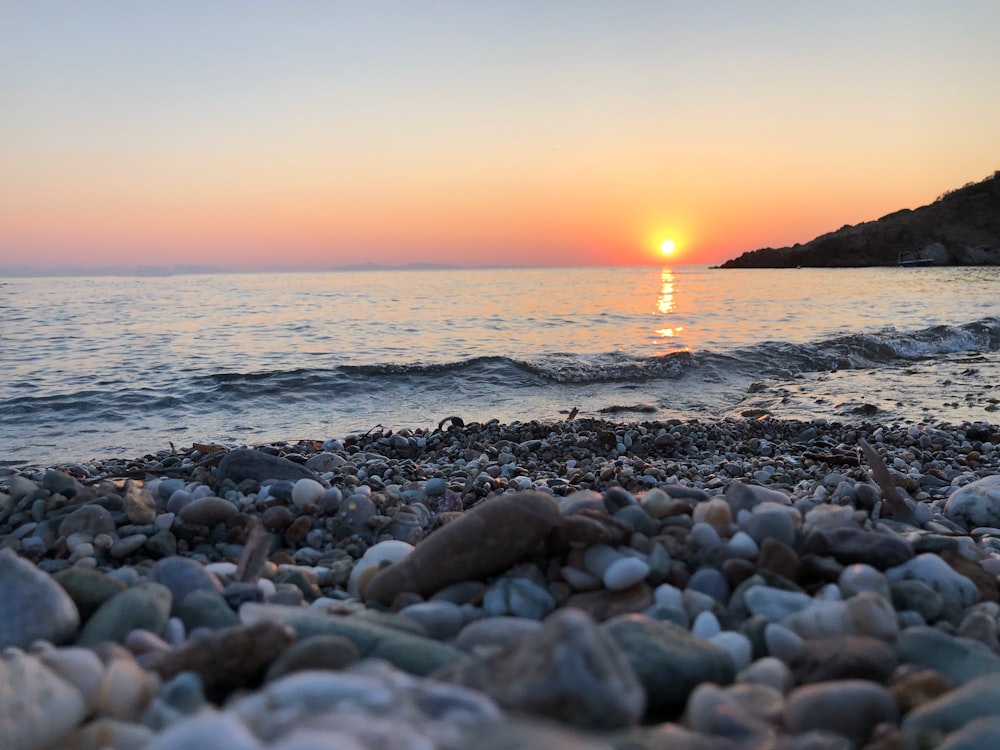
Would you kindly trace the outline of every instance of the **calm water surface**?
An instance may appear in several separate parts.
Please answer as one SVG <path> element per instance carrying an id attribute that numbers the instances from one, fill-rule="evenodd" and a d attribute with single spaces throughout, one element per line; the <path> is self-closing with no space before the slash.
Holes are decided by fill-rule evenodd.
<path id="1" fill-rule="evenodd" d="M 764 413 L 800 418 L 907 420 L 991 420 L 1000 394 L 1000 268 L 713 270 L 702 267 L 615 268 L 399 271 L 199 276 L 8 279 L 0 288 L 0 465 L 58 462 L 121 454 L 131 456 L 197 441 L 239 444 L 285 439 L 338 437 L 371 428 L 428 427 L 455 413 L 468 421 L 558 419 L 574 406 L 584 415 L 624 419 L 751 417 Z"/>

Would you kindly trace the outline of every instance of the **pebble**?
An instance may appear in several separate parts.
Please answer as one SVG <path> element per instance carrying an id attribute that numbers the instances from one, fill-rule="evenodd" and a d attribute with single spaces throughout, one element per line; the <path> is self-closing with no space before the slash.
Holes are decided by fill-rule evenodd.
<path id="1" fill-rule="evenodd" d="M 689 694 L 698 684 L 709 681 L 724 685 L 732 682 L 736 672 L 731 658 L 725 649 L 672 623 L 659 621 L 636 615 L 625 615 L 610 620 L 603 627 L 624 653 L 645 690 L 649 710 L 655 711 L 678 712 L 683 709 Z"/>
<path id="2" fill-rule="evenodd" d="M 35 640 L 42 639 L 61 644 L 72 640 L 76 633 L 80 620 L 78 609 L 67 592 L 47 575 L 9 549 L 1 549 L 0 554 L 0 648 L 15 647 L 25 648 Z"/>
<path id="3" fill-rule="evenodd" d="M 147 630 L 155 634 L 160 634 L 165 628 L 173 599 L 169 588 L 154 582 L 146 582 L 127 589 L 113 596 L 100 606 L 83 627 L 77 641 L 80 646 L 94 647 L 106 641 L 124 643 L 126 637 L 132 630 L 139 629 Z"/>
<path id="4" fill-rule="evenodd" d="M 877 725 L 884 723 L 893 724 L 898 721 L 899 710 L 895 700 L 887 688 L 873 681 L 853 680 L 838 680 L 803 686 L 791 691 L 787 697 L 783 717 L 784 725 L 795 734 L 813 731 L 826 731 L 841 735 L 859 744 L 869 739 Z"/>
<path id="5" fill-rule="evenodd" d="M 627 589 L 645 579 L 650 571 L 649 565 L 643 560 L 633 557 L 622 557 L 610 563 L 605 570 L 602 576 L 603 583 L 606 588 L 614 591 Z"/>
<path id="6" fill-rule="evenodd" d="M 533 551 L 544 538 L 559 522 L 559 507 L 548 495 L 530 491 L 495 498 L 466 513 L 428 537 L 401 561 L 380 571 L 370 582 L 366 591 L 366 599 L 388 605 L 401 592 L 413 592 L 427 596 L 448 584 L 462 580 L 482 578 L 502 571 Z"/>
<path id="7" fill-rule="evenodd" d="M 326 488 L 319 482 L 314 479 L 305 477 L 296 481 L 291 492 L 291 498 L 294 504 L 300 508 L 305 509 L 319 502 L 324 493 Z"/>
<path id="8" fill-rule="evenodd" d="M 647 695 L 614 637 L 601 629 L 587 614 L 571 609 L 561 609 L 545 620 L 538 631 L 516 641 L 505 649 L 447 667 L 433 675 L 436 679 L 459 684 L 482 691 L 506 709 L 557 719 L 579 727 L 605 730 L 634 725 L 644 715 Z"/>
<path id="9" fill-rule="evenodd" d="M 944 515 L 950 520 L 967 529 L 978 527 L 1000 527 L 1000 473 L 971 482 L 950 495 L 944 507 Z"/>
<path id="10" fill-rule="evenodd" d="M 72 713 L 48 747 L 206 746 L 221 725 L 220 742 L 289 750 L 337 747 L 507 747 L 610 747 L 606 730 L 631 747 L 870 747 L 875 750 L 914 738 L 949 748 L 995 744 L 996 719 L 976 714 L 976 693 L 989 693 L 1000 668 L 996 574 L 1000 574 L 1000 520 L 970 516 L 982 501 L 957 502 L 1000 473 L 997 429 L 985 424 L 884 426 L 764 420 L 617 424 L 580 419 L 567 423 L 474 424 L 238 449 L 210 456 L 196 450 L 38 471 L 0 470 L 0 556 L 15 560 L 31 591 L 66 592 L 79 619 L 51 644 L 35 624 L 17 641 L 53 680 L 84 700 L 85 717 Z M 881 493 L 855 458 L 860 436 L 876 443 L 914 510 L 907 522 L 880 517 Z M 247 535 L 257 520 L 272 535 L 264 560 L 244 570 Z M 476 688 L 438 678 L 465 673 Z M 925 728 L 911 718 L 938 708 Z M 21 613 L 0 619 L 1 632 Z"/>
<path id="11" fill-rule="evenodd" d="M 42 750 L 51 746 L 77 726 L 87 714 L 87 707 L 83 696 L 78 689 L 58 676 L 37 658 L 16 648 L 7 648 L 0 655 L 0 747 L 13 749 Z"/>

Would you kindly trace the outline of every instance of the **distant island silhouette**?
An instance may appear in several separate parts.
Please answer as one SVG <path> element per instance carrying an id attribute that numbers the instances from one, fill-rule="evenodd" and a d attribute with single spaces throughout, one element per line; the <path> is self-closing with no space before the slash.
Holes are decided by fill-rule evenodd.
<path id="1" fill-rule="evenodd" d="M 750 268 L 904 266 L 927 265 L 945 266 L 1000 265 L 1000 170 L 988 178 L 945 193 L 933 203 L 913 210 L 903 209 L 876 220 L 843 227 L 802 244 L 779 248 L 763 248 L 747 252 L 718 266 L 723 269 Z"/>

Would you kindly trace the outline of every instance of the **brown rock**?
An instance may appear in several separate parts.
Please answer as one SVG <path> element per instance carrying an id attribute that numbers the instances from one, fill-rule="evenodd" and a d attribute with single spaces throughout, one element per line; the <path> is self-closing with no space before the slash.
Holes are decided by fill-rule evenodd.
<path id="1" fill-rule="evenodd" d="M 471 687 L 484 692 L 505 708 L 555 719 L 590 729 L 613 729 L 634 725 L 643 717 L 646 704 L 645 693 L 624 653 L 611 637 L 599 628 L 588 615 L 572 608 L 558 610 L 545 620 L 541 628 L 527 637 L 520 638 L 510 647 L 479 658 L 464 660 L 438 671 L 432 678 Z"/>
<path id="2" fill-rule="evenodd" d="M 757 561 L 758 567 L 771 571 L 790 581 L 797 581 L 799 569 L 799 557 L 793 548 L 773 537 L 767 537 L 762 542 Z"/>
<path id="3" fill-rule="evenodd" d="M 239 512 L 234 504 L 222 498 L 210 496 L 196 499 L 184 506 L 178 514 L 182 520 L 190 524 L 206 526 L 210 527 L 222 522 Z"/>
<path id="4" fill-rule="evenodd" d="M 981 601 L 998 601 L 1000 594 L 996 577 L 988 573 L 978 561 L 971 560 L 954 551 L 942 551 L 940 555 L 955 571 L 970 579 L 976 585 Z"/>
<path id="5" fill-rule="evenodd" d="M 165 681 L 184 671 L 194 671 L 202 679 L 207 697 L 218 702 L 238 688 L 259 685 L 269 665 L 295 641 L 295 632 L 291 627 L 270 621 L 263 621 L 252 625 L 238 625 L 217 630 L 197 639 L 188 641 L 172 650 L 150 654 L 146 667 L 158 673 Z"/>
<path id="6" fill-rule="evenodd" d="M 644 581 L 626 589 L 615 591 L 604 589 L 573 594 L 566 601 L 566 606 L 580 609 L 586 612 L 597 621 L 602 622 L 617 616 L 631 613 L 640 612 L 652 606 L 654 600 L 652 588 Z"/>
<path id="7" fill-rule="evenodd" d="M 954 687 L 953 683 L 943 674 L 935 670 L 926 669 L 907 675 L 890 686 L 890 691 L 900 707 L 901 713 L 905 715 L 914 709 L 939 697 L 951 691 Z"/>
<path id="8" fill-rule="evenodd" d="M 863 679 L 884 683 L 890 678 L 898 664 L 898 657 L 893 647 L 884 641 L 872 637 L 848 635 L 805 640 L 790 658 L 789 666 L 798 684 L 847 679 Z"/>
<path id="9" fill-rule="evenodd" d="M 303 515 L 295 519 L 285 532 L 285 539 L 291 544 L 299 544 L 305 540 L 308 534 L 312 529 L 312 519 L 308 516 Z"/>
<path id="10" fill-rule="evenodd" d="M 268 508 L 260 515 L 261 522 L 268 531 L 277 532 L 281 532 L 293 522 L 294 516 L 286 506 L 276 505 Z"/>
<path id="11" fill-rule="evenodd" d="M 578 513 L 564 517 L 560 526 L 560 534 L 566 542 L 587 546 L 595 544 L 605 544 L 613 546 L 621 544 L 630 536 L 633 530 L 631 525 L 604 512 L 590 509 L 586 509 Z"/>
<path id="12" fill-rule="evenodd" d="M 414 592 L 427 597 L 449 584 L 471 579 L 480 579 L 502 572 L 534 551 L 560 521 L 558 505 L 550 496 L 539 492 L 526 491 L 491 499 L 430 534 L 403 560 L 380 571 L 369 584 L 366 591 L 366 599 L 388 605 L 402 592 Z"/>
<path id="13" fill-rule="evenodd" d="M 155 501 L 151 493 L 143 488 L 141 484 L 131 480 L 127 480 L 123 500 L 123 509 L 129 521 L 134 524 L 143 525 L 153 523 L 156 517 L 156 510 Z"/>

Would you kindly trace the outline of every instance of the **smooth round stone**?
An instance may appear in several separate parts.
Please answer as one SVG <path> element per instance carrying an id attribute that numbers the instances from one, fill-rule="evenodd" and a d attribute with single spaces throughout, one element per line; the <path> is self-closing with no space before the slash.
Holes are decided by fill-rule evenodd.
<path id="1" fill-rule="evenodd" d="M 571 566 L 565 566 L 559 571 L 564 581 L 565 581 L 578 591 L 586 591 L 595 590 L 601 587 L 602 583 L 601 579 L 584 570 Z"/>
<path id="2" fill-rule="evenodd" d="M 661 519 L 669 515 L 673 512 L 676 502 L 672 497 L 663 490 L 658 488 L 654 488 L 644 492 L 640 499 L 640 503 L 643 509 L 652 517 L 657 519 Z"/>
<path id="3" fill-rule="evenodd" d="M 638 505 L 628 505 L 614 512 L 613 517 L 617 520 L 623 522 L 629 525 L 636 531 L 650 537 L 655 536 L 659 529 L 659 523 Z"/>
<path id="4" fill-rule="evenodd" d="M 892 601 L 890 587 L 885 575 L 873 567 L 865 564 L 856 564 L 847 567 L 842 571 L 837 584 L 844 599 L 849 598 L 863 591 L 874 592 L 888 601 Z"/>
<path id="5" fill-rule="evenodd" d="M 447 489 L 447 481 L 443 478 L 435 477 L 427 480 L 424 485 L 424 492 L 427 496 L 432 497 L 443 495 Z"/>
<path id="6" fill-rule="evenodd" d="M 143 534 L 134 534 L 118 539 L 111 547 L 109 551 L 110 556 L 116 559 L 121 559 L 140 549 L 147 541 L 147 536 Z"/>
<path id="7" fill-rule="evenodd" d="M 177 609 L 177 615 L 184 624 L 187 632 L 191 632 L 198 628 L 218 629 L 232 626 L 239 623 L 238 615 L 233 611 L 220 593 L 207 590 L 199 589 L 189 593 Z"/>
<path id="8" fill-rule="evenodd" d="M 718 497 L 699 503 L 693 508 L 692 519 L 695 523 L 706 523 L 713 527 L 721 536 L 728 536 L 732 520 L 732 513 L 729 505 L 724 499 Z"/>
<path id="9" fill-rule="evenodd" d="M 291 492 L 291 498 L 294 504 L 300 508 L 304 508 L 310 505 L 317 503 L 322 496 L 326 488 L 319 482 L 314 479 L 308 478 L 303 478 L 296 481 Z"/>
<path id="10" fill-rule="evenodd" d="M 759 547 L 756 541 L 748 534 L 744 531 L 740 530 L 735 533 L 728 541 L 728 547 L 731 555 L 740 558 L 750 560 L 756 560 L 759 554 Z"/>
<path id="11" fill-rule="evenodd" d="M 683 719 L 684 726 L 708 735 L 721 735 L 736 734 L 742 739 L 757 736 L 773 738 L 773 730 L 765 726 L 759 717 L 752 715 L 730 690 L 711 683 L 703 683 L 694 689 L 686 704 Z"/>
<path id="12" fill-rule="evenodd" d="M 145 582 L 132 587 L 114 596 L 103 604 L 94 614 L 81 631 L 77 643 L 82 646 L 93 647 L 105 641 L 124 643 L 126 636 L 133 630 L 139 628 L 158 634 L 163 632 L 168 618 L 172 600 L 171 592 L 166 586 L 152 582 Z"/>
<path id="13" fill-rule="evenodd" d="M 88 710 L 92 710 L 100 690 L 101 683 L 105 673 L 105 666 L 96 652 L 90 649 L 75 647 L 56 648 L 47 642 L 39 641 L 32 648 L 32 652 L 42 663 L 67 682 L 77 688 L 87 701 Z"/>
<path id="14" fill-rule="evenodd" d="M 414 545 L 398 540 L 386 540 L 369 547 L 361 558 L 355 563 L 350 575 L 348 585 L 348 591 L 354 596 L 359 596 L 358 583 L 361 575 L 369 568 L 379 568 L 386 564 L 395 564 L 407 557 L 414 549 Z"/>
<path id="15" fill-rule="evenodd" d="M 703 611 L 697 615 L 691 627 L 691 632 L 696 635 L 703 638 L 710 639 L 721 632 L 721 626 L 715 614 L 710 611 Z"/>
<path id="16" fill-rule="evenodd" d="M 159 559 L 176 555 L 177 549 L 177 539 L 170 531 L 162 530 L 157 532 L 148 538 L 143 548 L 146 553 L 151 557 L 155 559 Z"/>
<path id="17" fill-rule="evenodd" d="M 649 565 L 644 561 L 635 557 L 622 557 L 612 562 L 606 569 L 602 577 L 605 587 L 610 590 L 624 590 L 645 579 L 649 572 Z"/>
<path id="18" fill-rule="evenodd" d="M 946 518 L 968 529 L 979 527 L 993 527 L 1000 526 L 1000 474 L 971 482 L 950 495 L 944 509 L 944 514 Z"/>
<path id="19" fill-rule="evenodd" d="M 507 615 L 538 620 L 542 620 L 557 607 L 550 593 L 533 582 L 524 578 L 501 578 L 488 590 L 483 600 L 483 611 L 490 616 L 502 616 Z"/>
<path id="20" fill-rule="evenodd" d="M 803 523 L 803 533 L 807 535 L 816 531 L 824 531 L 851 525 L 853 521 L 854 508 L 847 505 L 834 505 L 823 504 L 812 507 L 805 515 Z"/>
<path id="21" fill-rule="evenodd" d="M 648 701 L 647 710 L 668 712 L 682 710 L 691 692 L 700 684 L 707 682 L 726 684 L 731 682 L 735 674 L 731 658 L 725 649 L 672 623 L 629 614 L 614 618 L 602 625 L 602 629 L 610 635 L 622 650 L 645 689 Z"/>
<path id="22" fill-rule="evenodd" d="M 25 648 L 32 642 L 39 639 L 61 644 L 71 640 L 76 634 L 80 621 L 78 609 L 68 593 L 51 577 L 9 549 L 2 549 L 0 553 L 0 648 L 14 647 Z"/>
<path id="23" fill-rule="evenodd" d="M 779 659 L 783 662 L 788 663 L 803 642 L 802 637 L 788 628 L 777 623 L 768 623 L 764 631 L 765 641 L 769 655 Z"/>
<path id="24" fill-rule="evenodd" d="M 237 716 L 229 713 L 205 713 L 177 723 L 156 736 L 144 750 L 190 750 L 190 748 L 225 748 L 229 750 L 264 750 L 264 747 Z"/>
<path id="25" fill-rule="evenodd" d="M 924 582 L 912 579 L 899 581 L 891 584 L 891 600 L 897 610 L 918 612 L 925 623 L 934 623 L 941 614 L 944 604 L 942 597 Z"/>
<path id="26" fill-rule="evenodd" d="M 802 592 L 788 591 L 765 586 L 752 586 L 743 593 L 744 602 L 750 614 L 761 615 L 776 623 L 791 614 L 805 609 L 813 604 L 814 600 L 808 595 Z"/>
<path id="27" fill-rule="evenodd" d="M 179 513 L 183 508 L 195 500 L 193 494 L 182 488 L 173 492 L 166 501 L 166 508 L 168 512 L 175 514 Z"/>
<path id="28" fill-rule="evenodd" d="M 238 508 L 232 503 L 222 498 L 209 496 L 195 499 L 179 510 L 178 515 L 183 521 L 191 524 L 211 527 L 223 522 L 239 512 Z"/>
<path id="29" fill-rule="evenodd" d="M 587 548 L 584 554 L 584 565 L 587 571 L 593 575 L 603 580 L 604 574 L 610 565 L 623 557 L 618 551 L 606 544 L 594 544 Z"/>
<path id="30" fill-rule="evenodd" d="M 150 581 L 164 585 L 170 592 L 173 599 L 173 605 L 175 613 L 188 594 L 196 590 L 203 590 L 221 593 L 223 588 L 218 578 L 200 563 L 194 559 L 177 556 L 160 559 L 152 567 L 150 571 Z"/>
<path id="31" fill-rule="evenodd" d="M 744 531 L 751 536 L 759 546 L 765 538 L 772 538 L 789 546 L 794 547 L 796 536 L 795 524 L 786 507 L 766 505 L 758 507 L 746 520 L 742 525 Z"/>
<path id="32" fill-rule="evenodd" d="M 899 717 L 899 709 L 895 700 L 887 688 L 874 682 L 863 680 L 838 680 L 799 687 L 788 694 L 784 714 L 784 724 L 790 733 L 796 734 L 811 731 L 824 730 L 843 735 L 858 743 L 862 743 L 869 738 L 876 726 L 882 723 L 896 724 Z"/>
<path id="33" fill-rule="evenodd" d="M 268 670 L 266 680 L 270 682 L 293 672 L 307 670 L 341 670 L 356 662 L 360 657 L 358 649 L 354 642 L 344 636 L 330 635 L 316 635 L 297 642 L 285 650 L 271 665 Z"/>
<path id="34" fill-rule="evenodd" d="M 543 627 L 539 621 L 526 618 L 507 616 L 498 617 L 487 617 L 471 622 L 464 626 L 456 638 L 455 645 L 464 651 L 474 654 L 485 654 L 505 649 L 525 637 L 531 637 Z"/>
<path id="35" fill-rule="evenodd" d="M 84 698 L 78 689 L 47 667 L 35 656 L 11 647 L 0 652 L 0 741 L 4 748 L 31 750 L 64 746 L 63 738 L 82 722 L 88 711 Z"/>
<path id="36" fill-rule="evenodd" d="M 680 610 L 684 610 L 684 599 L 682 590 L 670 584 L 660 584 L 654 591 L 654 600 L 657 605 L 674 608 Z"/>
<path id="37" fill-rule="evenodd" d="M 844 635 L 866 635 L 886 640 L 892 640 L 898 635 L 899 627 L 895 611 L 890 603 L 877 594 L 870 592 L 862 592 L 845 601 L 816 601 L 810 606 L 784 618 L 781 623 L 805 638 L 821 638 Z"/>
<path id="38" fill-rule="evenodd" d="M 160 686 L 159 678 L 143 669 L 130 655 L 112 659 L 107 666 L 95 707 L 96 714 L 125 721 L 136 722 L 150 703 Z"/>
<path id="39" fill-rule="evenodd" d="M 757 684 L 767 686 L 783 694 L 788 692 L 794 687 L 794 679 L 790 670 L 784 661 L 772 656 L 757 659 L 740 671 L 736 678 L 736 683 Z"/>
<path id="40" fill-rule="evenodd" d="M 79 612 L 81 620 L 86 620 L 106 601 L 126 588 L 125 584 L 117 579 L 93 569 L 77 567 L 71 567 L 57 573 L 52 577 L 72 598 Z"/>
<path id="41" fill-rule="evenodd" d="M 964 684 L 988 674 L 1000 674 L 1000 657 L 992 649 L 977 641 L 950 635 L 935 627 L 913 627 L 901 632 L 896 642 L 896 649 L 902 662 L 908 662 L 940 672 L 955 684 Z"/>
<path id="42" fill-rule="evenodd" d="M 692 622 L 701 612 L 710 611 L 717 606 L 717 602 L 711 597 L 704 593 L 685 588 L 682 595 L 684 609 Z"/>
<path id="43" fill-rule="evenodd" d="M 923 553 L 896 567 L 888 569 L 885 574 L 888 581 L 892 584 L 909 579 L 919 580 L 928 585 L 941 596 L 946 615 L 960 619 L 963 609 L 979 601 L 979 593 L 974 583 L 968 578 L 960 574 L 940 557 L 932 553 Z"/>
<path id="44" fill-rule="evenodd" d="M 440 601 L 420 602 L 407 606 L 400 610 L 400 614 L 411 618 L 424 627 L 430 637 L 440 640 L 446 640 L 458 634 L 464 624 L 464 616 L 461 608 L 452 602 Z"/>
<path id="45" fill-rule="evenodd" d="M 710 596 L 724 606 L 728 601 L 730 592 L 728 584 L 720 571 L 712 567 L 702 567 L 695 572 L 688 581 L 686 589 L 699 592 Z"/>
<path id="46" fill-rule="evenodd" d="M 733 631 L 723 631 L 709 637 L 712 642 L 725 649 L 730 656 L 737 671 L 745 670 L 752 662 L 753 648 L 750 639 L 741 633 Z"/>
<path id="47" fill-rule="evenodd" d="M 688 535 L 688 539 L 689 543 L 705 549 L 711 549 L 721 544 L 721 537 L 714 527 L 707 523 L 703 522 L 693 524 Z"/>
<path id="48" fill-rule="evenodd" d="M 185 484 L 183 479 L 177 478 L 161 478 L 155 489 L 159 497 L 163 501 L 167 501 L 171 497 L 173 493 L 184 488 Z"/>
<path id="49" fill-rule="evenodd" d="M 117 528 L 109 510 L 99 505 L 88 504 L 70 513 L 60 524 L 58 532 L 59 536 L 69 537 L 75 534 L 83 533 L 93 537 L 103 533 L 114 533 Z"/>

